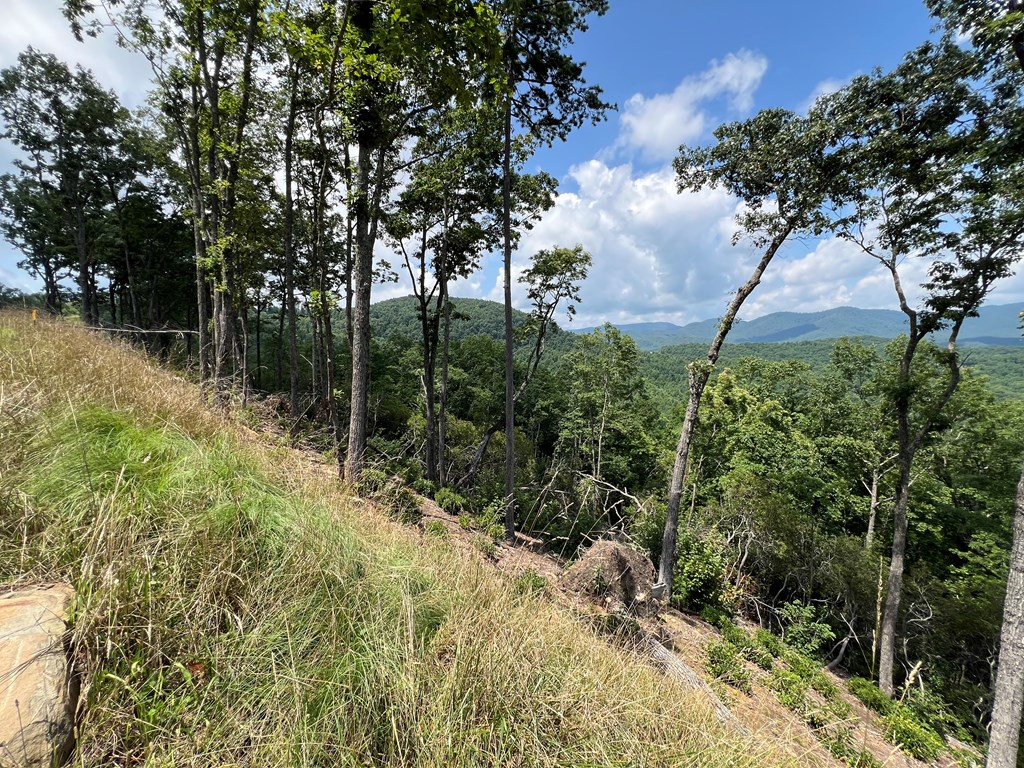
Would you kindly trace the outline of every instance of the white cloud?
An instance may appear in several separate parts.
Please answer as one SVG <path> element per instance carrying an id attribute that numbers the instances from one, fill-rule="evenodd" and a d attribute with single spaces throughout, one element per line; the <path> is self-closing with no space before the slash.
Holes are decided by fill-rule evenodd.
<path id="1" fill-rule="evenodd" d="M 662 160 L 672 157 L 681 143 L 690 142 L 704 135 L 711 120 L 704 108 L 707 102 L 726 97 L 731 110 L 738 113 L 747 113 L 753 107 L 753 96 L 767 69 L 768 63 L 764 57 L 746 50 L 726 55 L 725 59 L 712 61 L 708 68 L 699 74 L 684 78 L 672 93 L 655 95 L 648 97 L 640 93 L 635 94 L 627 101 L 621 119 L 619 145 L 641 151 L 646 158 Z"/>

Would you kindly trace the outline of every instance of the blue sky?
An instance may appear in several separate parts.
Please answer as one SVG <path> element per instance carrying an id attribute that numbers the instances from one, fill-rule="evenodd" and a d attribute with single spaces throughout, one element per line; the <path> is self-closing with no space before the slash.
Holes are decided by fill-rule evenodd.
<path id="1" fill-rule="evenodd" d="M 804 110 L 816 94 L 839 87 L 854 75 L 895 65 L 904 53 L 928 37 L 933 23 L 919 0 L 860 0 L 856 3 L 798 0 L 770 3 L 747 0 L 612 0 L 608 15 L 593 19 L 590 30 L 578 39 L 574 53 L 588 63 L 586 76 L 620 107 L 599 125 L 580 128 L 567 142 L 539 152 L 530 167 L 549 171 L 561 180 L 561 194 L 555 207 L 524 238 L 514 260 L 513 275 L 520 274 L 537 248 L 582 243 L 594 256 L 594 265 L 583 289 L 576 324 L 586 326 L 611 321 L 667 320 L 682 323 L 721 315 L 731 291 L 746 279 L 757 254 L 744 245 L 731 245 L 736 201 L 716 190 L 677 195 L 670 163 L 680 143 L 704 144 L 720 122 L 747 117 L 768 106 Z M 827 239 L 790 243 L 742 312 L 748 318 L 776 310 L 814 311 L 836 306 L 893 307 L 892 287 L 874 263 L 841 241 Z M 138 104 L 146 91 L 146 64 L 115 48 L 110 39 L 75 43 L 59 14 L 59 0 L 4 0 L 4 23 L 0 28 L 0 66 L 8 66 L 28 44 L 92 68 L 104 84 L 117 90 L 127 104 Z M 499 258 L 487 258 L 480 272 L 457 288 L 456 294 L 501 299 Z M 16 253 L 0 242 L 0 281 L 29 287 L 28 279 L 15 269 Z M 999 303 L 1024 300 L 1024 280 L 1013 278 L 992 299 Z M 402 284 L 375 287 L 377 299 L 409 293 Z M 917 284 L 923 277 L 920 268 L 910 264 L 904 283 Z M 10 150 L 0 144 L 0 167 L 9 164 Z M 516 290 L 516 305 L 525 306 L 525 291 Z"/>

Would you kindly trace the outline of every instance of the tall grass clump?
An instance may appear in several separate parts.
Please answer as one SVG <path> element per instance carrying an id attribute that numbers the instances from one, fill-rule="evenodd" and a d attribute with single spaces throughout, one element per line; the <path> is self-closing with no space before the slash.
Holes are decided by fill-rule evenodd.
<path id="1" fill-rule="evenodd" d="M 717 722 L 701 698 L 608 644 L 534 590 L 517 589 L 478 562 L 433 539 L 425 542 L 339 487 L 330 470 L 289 451 L 272 448 L 222 413 L 208 410 L 196 386 L 154 367 L 134 352 L 82 329 L 0 314 L 0 580 L 13 584 L 63 581 L 75 587 L 71 644 L 83 688 L 75 765 L 418 766 L 777 766 L 797 763 L 764 739 L 745 739 Z"/>

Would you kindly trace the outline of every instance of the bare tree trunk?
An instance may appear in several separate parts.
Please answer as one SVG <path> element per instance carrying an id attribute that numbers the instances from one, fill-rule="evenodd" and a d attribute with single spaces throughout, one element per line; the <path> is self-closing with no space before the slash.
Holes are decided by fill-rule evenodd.
<path id="1" fill-rule="evenodd" d="M 516 518 L 514 491 L 515 473 L 515 400 L 514 377 L 514 336 L 511 285 L 511 261 L 512 245 L 511 222 L 511 98 L 507 98 L 505 107 L 504 124 L 503 169 L 503 261 L 505 356 L 505 444 L 506 448 L 505 463 L 505 534 L 510 539 L 514 538 Z"/>
<path id="2" fill-rule="evenodd" d="M 879 499 L 880 473 L 879 468 L 875 467 L 872 471 L 872 476 L 870 488 L 870 502 L 868 524 L 865 540 L 865 549 L 870 550 L 873 544 Z"/>
<path id="3" fill-rule="evenodd" d="M 349 482 L 357 482 L 363 467 L 367 436 L 370 336 L 369 307 L 371 293 L 373 244 L 370 234 L 370 204 L 369 195 L 371 160 L 371 148 L 366 144 L 360 146 L 357 162 L 356 245 L 353 263 L 353 279 L 352 366 L 349 436 L 344 475 Z"/>
<path id="4" fill-rule="evenodd" d="M 986 768 L 1016 768 L 1018 744 L 1024 698 L 1024 466 L 1021 477 L 1017 487 L 1012 551 L 1006 592 L 997 671 L 995 680 L 989 744 Z"/>
<path id="5" fill-rule="evenodd" d="M 894 691 L 893 681 L 895 638 L 902 587 L 908 524 L 907 516 L 909 497 L 910 473 L 913 456 L 912 452 L 901 450 L 899 461 L 899 476 L 893 513 L 893 541 L 879 643 L 879 688 L 891 697 Z"/>
<path id="6" fill-rule="evenodd" d="M 439 392 L 438 435 L 438 485 L 443 488 L 447 483 L 447 464 L 446 460 L 447 448 L 447 395 L 449 372 L 450 322 L 450 304 L 447 285 L 447 277 L 443 275 L 439 300 L 442 304 L 442 310 L 441 321 L 443 325 L 442 332 L 441 361 L 441 376 Z"/>
<path id="7" fill-rule="evenodd" d="M 284 283 L 285 305 L 282 309 L 287 314 L 288 328 L 289 374 L 289 399 L 292 422 L 291 437 L 295 437 L 298 428 L 300 408 L 298 355 L 297 344 L 297 319 L 294 277 L 295 256 L 294 239 L 294 231 L 295 207 L 293 189 L 294 136 L 297 111 L 297 102 L 298 74 L 297 67 L 293 66 L 291 74 L 289 108 L 285 135 L 284 158 L 285 186 L 284 243 Z"/>
<path id="8" fill-rule="evenodd" d="M 774 237 L 748 281 L 737 292 L 719 324 L 705 361 L 691 363 L 688 370 L 689 386 L 689 399 L 677 449 L 669 493 L 667 513 L 658 578 L 665 601 L 671 599 L 672 579 L 677 557 L 676 549 L 677 543 L 681 497 L 687 481 L 688 459 L 697 422 L 702 395 L 726 338 L 743 303 L 758 285 L 765 270 L 779 249 L 794 229 L 793 223 L 787 223 L 783 230 Z"/>

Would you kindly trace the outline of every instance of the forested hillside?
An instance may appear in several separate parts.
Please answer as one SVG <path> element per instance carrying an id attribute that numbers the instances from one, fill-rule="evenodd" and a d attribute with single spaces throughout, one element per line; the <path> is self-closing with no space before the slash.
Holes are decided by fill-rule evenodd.
<path id="1" fill-rule="evenodd" d="M 812 733 L 824 761 L 874 768 L 880 759 L 845 721 L 851 707 L 823 666 L 852 678 L 847 690 L 879 714 L 872 737 L 931 764 L 1013 766 L 1024 698 L 1024 373 L 1018 307 L 990 301 L 1013 296 L 1024 253 L 1024 12 L 1016 1 L 928 0 L 929 36 L 879 68 L 869 61 L 840 83 L 814 72 L 815 92 L 797 112 L 753 99 L 769 62 L 744 49 L 683 78 L 671 95 L 625 92 L 622 118 L 583 62 L 581 40 L 609 8 L 608 0 L 240 0 L 59 0 L 73 36 L 128 51 L 151 78 L 142 108 L 132 111 L 90 71 L 29 45 L 0 72 L 0 139 L 9 162 L 0 178 L 0 231 L 38 292 L 3 289 L 0 346 L 0 521 L 6 579 L 71 583 L 83 605 L 74 647 L 89 671 L 87 695 L 105 716 L 85 723 L 98 745 L 82 764 L 511 765 L 744 765 L 743 747 L 718 729 L 713 743 L 695 740 L 687 702 L 649 669 L 595 649 L 594 638 L 540 604 L 530 576 L 509 592 L 454 555 L 353 520 L 373 504 L 400 521 L 431 503 L 488 559 L 497 547 L 565 565 L 610 540 L 652 577 L 642 596 L 611 609 L 608 569 L 592 571 L 581 593 L 599 602 L 599 629 L 634 653 L 659 647 L 698 614 L 722 631 L 697 652 L 718 696 L 742 711 L 769 697 Z M 546 171 L 555 148 L 604 123 L 618 134 L 570 173 L 573 193 Z M 555 319 L 600 316 L 718 317 L 676 329 L 660 325 L 569 333 Z M 247 452 L 239 420 L 281 444 Z M 745 323 L 750 307 L 823 306 L 818 313 L 773 312 Z M 159 360 L 159 375 L 124 348 L 98 345 L 102 334 Z M 832 306 L 867 291 L 879 312 Z M 501 304 L 450 295 L 463 286 L 481 296 L 500 286 Z M 406 297 L 374 304 L 381 285 L 398 281 Z M 694 680 L 662 656 L 661 669 Z"/>

